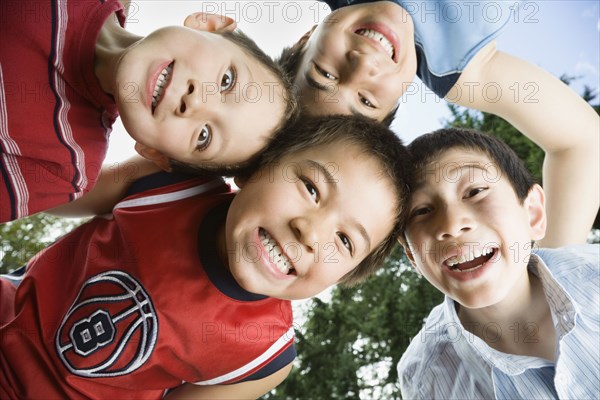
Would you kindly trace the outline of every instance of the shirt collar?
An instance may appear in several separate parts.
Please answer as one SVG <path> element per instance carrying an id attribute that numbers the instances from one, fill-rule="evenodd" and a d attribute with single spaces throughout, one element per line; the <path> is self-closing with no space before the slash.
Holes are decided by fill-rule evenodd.
<path id="1" fill-rule="evenodd" d="M 555 365 L 551 361 L 536 357 L 509 354 L 497 351 L 489 346 L 480 338 L 466 330 L 461 323 L 456 310 L 456 302 L 446 295 L 444 305 L 444 320 L 448 322 L 447 334 L 449 338 L 456 338 L 454 345 L 461 348 L 463 354 L 474 353 L 484 359 L 491 367 L 496 368 L 508 375 L 522 374 L 526 369 Z M 574 328 L 577 311 L 575 304 L 560 283 L 555 279 L 545 263 L 538 255 L 532 254 L 527 268 L 539 278 L 542 283 L 545 295 L 550 307 L 554 324 L 557 332 L 557 339 L 559 340 Z M 514 334 L 514 332 L 499 332 L 500 327 L 490 325 L 487 329 L 490 334 Z"/>

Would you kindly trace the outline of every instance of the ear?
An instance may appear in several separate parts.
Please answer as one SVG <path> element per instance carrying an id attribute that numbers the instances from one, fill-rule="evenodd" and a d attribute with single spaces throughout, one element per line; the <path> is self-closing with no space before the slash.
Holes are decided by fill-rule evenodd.
<path id="1" fill-rule="evenodd" d="M 414 255 L 411 249 L 409 244 L 398 238 L 398 241 L 403 248 L 407 257 L 411 263 L 416 272 L 420 275 L 422 275 L 415 261 Z"/>
<path id="2" fill-rule="evenodd" d="M 167 172 L 171 172 L 172 168 L 168 157 L 164 155 L 159 151 L 155 149 L 142 144 L 136 141 L 135 149 L 139 155 L 157 165 L 158 167 Z"/>
<path id="3" fill-rule="evenodd" d="M 298 47 L 303 48 L 317 27 L 319 25 L 313 25 L 313 27 L 302 36 L 294 45 L 294 47 Z"/>
<path id="4" fill-rule="evenodd" d="M 199 12 L 187 16 L 184 22 L 184 26 L 201 31 L 216 32 L 214 33 L 230 32 L 236 29 L 237 25 L 236 21 L 229 17 L 222 15 Z"/>
<path id="5" fill-rule="evenodd" d="M 547 220 L 546 218 L 545 203 L 545 197 L 543 189 L 539 185 L 535 184 L 530 190 L 524 202 L 524 207 L 528 214 L 531 240 L 540 240 L 545 236 Z"/>

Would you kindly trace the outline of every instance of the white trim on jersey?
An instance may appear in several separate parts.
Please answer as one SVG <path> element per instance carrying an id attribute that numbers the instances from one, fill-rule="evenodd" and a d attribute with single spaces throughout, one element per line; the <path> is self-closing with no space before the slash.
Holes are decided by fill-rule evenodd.
<path id="1" fill-rule="evenodd" d="M 144 197 L 122 201 L 114 206 L 113 210 L 130 207 L 135 207 L 151 205 L 166 203 L 176 201 L 201 194 L 217 187 L 225 183 L 222 178 L 218 178 L 197 186 L 174 192 Z"/>
<path id="2" fill-rule="evenodd" d="M 289 342 L 294 340 L 294 328 L 292 327 L 262 354 L 247 364 L 231 372 L 209 380 L 196 382 L 192 384 L 199 385 L 211 385 L 220 384 L 242 376 L 255 369 L 265 363 L 289 344 Z"/>
<path id="3" fill-rule="evenodd" d="M 81 197 L 83 190 L 88 184 L 87 179 L 85 161 L 85 155 L 82 149 L 73 137 L 72 130 L 68 120 L 68 113 L 70 109 L 70 104 L 65 91 L 65 81 L 62 75 L 64 71 L 63 56 L 65 37 L 68 21 L 67 4 L 67 0 L 58 0 L 61 4 L 57 4 L 58 15 L 56 19 L 57 29 L 55 56 L 53 63 L 55 67 L 54 72 L 55 89 L 59 99 L 58 122 L 61 128 L 60 133 L 66 145 L 73 151 L 75 159 L 73 167 L 78 171 L 79 177 L 76 183 L 76 190 L 73 194 L 75 199 Z"/>
<path id="4" fill-rule="evenodd" d="M 2 162 L 11 182 L 6 182 L 7 187 L 9 184 L 14 192 L 15 197 L 16 219 L 29 215 L 28 208 L 29 195 L 26 183 L 21 171 L 18 166 L 16 156 L 20 156 L 21 152 L 18 145 L 10 136 L 8 130 L 8 116 L 6 106 L 6 101 L 2 66 L 0 63 L 0 141 L 2 144 L 0 151 L 3 147 L 6 152 L 2 154 Z"/>

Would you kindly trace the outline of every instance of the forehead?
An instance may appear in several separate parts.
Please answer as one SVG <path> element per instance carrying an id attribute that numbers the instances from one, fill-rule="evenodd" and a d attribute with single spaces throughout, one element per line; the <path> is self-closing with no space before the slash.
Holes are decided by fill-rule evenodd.
<path id="1" fill-rule="evenodd" d="M 490 159 L 488 155 L 481 151 L 459 147 L 455 147 L 444 151 L 433 157 L 416 172 L 416 186 L 413 193 L 426 189 L 430 190 L 447 185 L 458 184 L 467 180 L 471 180 L 482 177 L 487 179 L 496 181 L 500 179 L 502 174 L 497 164 Z"/>

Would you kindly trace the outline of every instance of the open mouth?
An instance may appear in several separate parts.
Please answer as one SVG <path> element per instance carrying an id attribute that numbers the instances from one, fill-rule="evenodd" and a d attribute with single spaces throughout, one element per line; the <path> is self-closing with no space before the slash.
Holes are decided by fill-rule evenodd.
<path id="1" fill-rule="evenodd" d="M 282 249 L 276 241 L 271 237 L 267 231 L 260 227 L 259 232 L 259 237 L 263 245 L 267 251 L 269 256 L 269 260 L 273 263 L 280 272 L 285 275 L 295 275 L 296 273 L 291 261 L 289 259 L 284 253 Z"/>
<path id="2" fill-rule="evenodd" d="M 449 258 L 444 263 L 452 272 L 471 272 L 480 268 L 495 256 L 498 250 L 497 248 L 486 248 L 482 250 L 474 249 L 472 252 Z"/>
<path id="3" fill-rule="evenodd" d="M 152 112 L 154 112 L 163 97 L 167 87 L 171 80 L 174 62 L 172 62 L 164 68 L 159 75 L 153 90 L 152 101 Z"/>
<path id="4" fill-rule="evenodd" d="M 395 61 L 395 56 L 396 52 L 393 44 L 391 40 L 387 36 L 380 32 L 373 29 L 368 29 L 362 28 L 355 31 L 355 33 L 362 36 L 378 42 L 390 58 Z"/>

